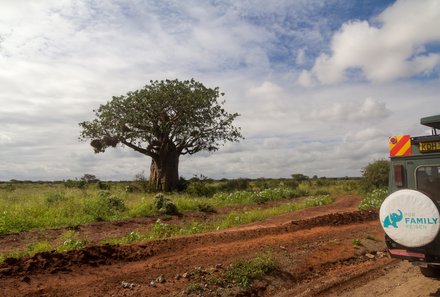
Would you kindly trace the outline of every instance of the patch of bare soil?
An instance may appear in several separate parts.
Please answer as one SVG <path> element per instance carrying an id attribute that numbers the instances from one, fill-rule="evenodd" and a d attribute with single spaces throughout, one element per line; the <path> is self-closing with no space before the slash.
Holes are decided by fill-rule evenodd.
<path id="1" fill-rule="evenodd" d="M 213 296 L 319 296 L 324 295 L 337 296 L 341 293 L 350 294 L 350 285 L 373 281 L 396 268 L 396 262 L 388 258 L 384 252 L 383 233 L 377 218 L 377 211 L 354 211 L 360 197 L 348 196 L 338 198 L 334 204 L 304 210 L 243 227 L 197 235 L 124 245 L 91 246 L 79 251 L 72 251 L 64 254 L 44 253 L 18 260 L 8 260 L 0 266 L 0 296 Z M 221 283 L 211 281 L 220 277 L 233 261 L 240 259 L 249 259 L 268 251 L 278 263 L 277 271 L 256 282 L 249 288 L 243 289 L 232 283 Z M 372 296 L 369 294 L 357 295 L 350 296 Z"/>

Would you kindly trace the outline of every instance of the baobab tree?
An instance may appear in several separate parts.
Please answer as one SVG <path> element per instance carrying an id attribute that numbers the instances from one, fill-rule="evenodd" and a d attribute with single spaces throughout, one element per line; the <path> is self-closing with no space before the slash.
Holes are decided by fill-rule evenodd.
<path id="1" fill-rule="evenodd" d="M 233 122 L 239 113 L 227 113 L 223 107 L 226 101 L 218 101 L 219 97 L 225 94 L 220 93 L 218 87 L 208 88 L 193 79 L 182 81 L 177 80 L 152 81 L 143 88 L 114 98 L 94 111 L 96 118 L 91 121 L 84 121 L 79 124 L 82 128 L 80 139 L 84 141 L 89 141 L 96 154 L 103 152 L 110 147 L 115 147 L 119 144 L 130 148 L 151 158 L 150 174 L 149 179 L 151 185 L 158 191 L 171 191 L 177 188 L 179 177 L 179 157 L 186 154 L 191 155 L 203 150 L 216 151 L 220 146 L 229 141 L 238 141 L 243 138 L 239 127 L 233 126 Z"/>

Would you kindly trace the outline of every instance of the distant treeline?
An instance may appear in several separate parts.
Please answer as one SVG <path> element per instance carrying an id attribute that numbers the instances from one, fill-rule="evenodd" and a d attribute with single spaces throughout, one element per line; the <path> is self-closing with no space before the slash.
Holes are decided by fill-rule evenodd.
<path id="1" fill-rule="evenodd" d="M 291 180 L 291 178 L 239 178 L 231 179 L 225 178 L 219 179 L 205 178 L 204 181 L 212 183 L 215 182 L 239 181 L 243 181 L 243 180 L 251 182 L 260 181 L 284 181 Z M 45 181 L 39 180 L 22 180 L 12 179 L 8 181 L 0 181 L 0 184 L 19 183 L 24 183 L 45 184 L 61 184 L 72 179 L 64 180 Z M 324 177 L 308 178 L 312 180 L 318 179 L 339 180 L 359 180 L 363 177 L 350 177 L 346 176 L 344 177 Z M 106 180 L 103 182 L 116 183 L 122 183 L 133 182 L 137 180 L 135 179 L 133 180 L 121 180 L 117 181 L 113 180 Z M 193 181 L 198 181 L 203 180 L 197 177 L 193 177 L 187 180 L 190 182 Z M 92 182 L 98 182 L 98 180 Z"/>

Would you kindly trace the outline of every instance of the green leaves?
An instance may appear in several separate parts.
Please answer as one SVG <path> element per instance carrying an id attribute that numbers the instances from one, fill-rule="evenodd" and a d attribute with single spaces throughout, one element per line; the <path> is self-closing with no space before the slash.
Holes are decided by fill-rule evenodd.
<path id="1" fill-rule="evenodd" d="M 114 147 L 118 144 L 122 144 L 144 154 L 154 157 L 160 156 L 167 146 L 171 146 L 181 154 L 193 154 L 202 150 L 214 151 L 227 141 L 239 141 L 242 137 L 240 129 L 233 126 L 233 122 L 239 113 L 227 113 L 223 107 L 224 101 L 218 102 L 218 98 L 223 95 L 218 88 L 208 88 L 193 79 L 181 81 L 177 80 L 152 81 L 142 89 L 130 92 L 122 96 L 114 96 L 112 100 L 100 106 L 95 112 L 96 118 L 91 121 L 86 121 L 79 124 L 82 128 L 80 140 L 90 140 L 96 153 L 103 152 L 109 147 Z"/>

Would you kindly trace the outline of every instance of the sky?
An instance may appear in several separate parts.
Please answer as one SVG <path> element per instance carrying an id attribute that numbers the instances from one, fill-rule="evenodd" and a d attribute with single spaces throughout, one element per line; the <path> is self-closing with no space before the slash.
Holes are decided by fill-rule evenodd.
<path id="1" fill-rule="evenodd" d="M 214 179 L 233 178 L 288 177 L 294 173 L 331 177 L 360 176 L 362 168 L 371 162 L 388 157 L 388 137 L 401 134 L 420 135 L 431 134 L 429 128 L 419 125 L 421 117 L 440 114 L 440 0 L 389 1 L 385 0 L 210 0 L 144 0 L 56 0 L 52 1 L 0 0 L 0 180 L 60 180 L 80 177 L 87 173 L 104 180 L 129 180 L 143 171 L 148 175 L 151 159 L 126 147 L 108 149 L 105 153 L 95 154 L 89 143 L 79 141 L 80 127 L 77 123 L 94 119 L 94 110 L 112 98 L 143 87 L 151 80 L 174 79 L 184 80 L 193 78 L 209 87 L 218 87 L 225 95 L 227 111 L 240 113 L 234 124 L 240 126 L 245 139 L 237 143 L 227 143 L 216 152 L 202 152 L 180 158 L 179 173 L 187 179 L 200 174 Z"/>

